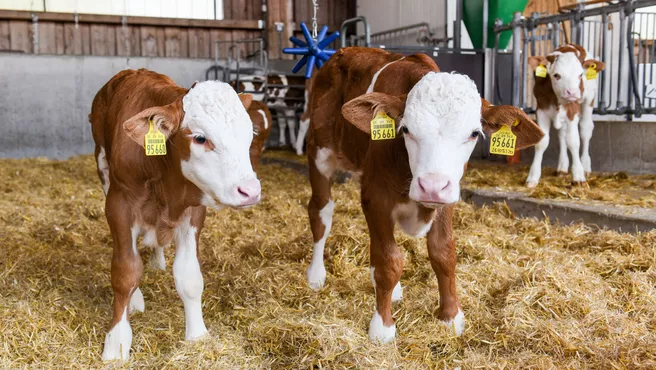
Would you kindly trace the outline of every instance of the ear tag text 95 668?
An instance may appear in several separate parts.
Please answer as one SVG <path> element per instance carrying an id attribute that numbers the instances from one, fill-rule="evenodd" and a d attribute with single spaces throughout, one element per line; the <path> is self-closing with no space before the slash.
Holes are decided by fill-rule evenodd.
<path id="1" fill-rule="evenodd" d="M 145 137 L 144 149 L 147 156 L 167 155 L 166 146 L 166 138 L 154 125 L 152 119 L 149 119 L 149 130 Z"/>
<path id="2" fill-rule="evenodd" d="M 371 140 L 383 140 L 394 139 L 396 135 L 395 121 L 384 112 L 379 112 L 370 122 Z"/>

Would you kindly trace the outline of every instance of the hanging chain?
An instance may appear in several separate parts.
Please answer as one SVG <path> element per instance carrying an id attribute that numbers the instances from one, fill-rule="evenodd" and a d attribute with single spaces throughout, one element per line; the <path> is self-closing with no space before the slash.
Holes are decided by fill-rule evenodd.
<path id="1" fill-rule="evenodd" d="M 318 29 L 317 22 L 317 14 L 318 4 L 318 0 L 313 0 L 314 11 L 314 15 L 312 19 L 312 36 L 315 41 L 317 38 L 317 27 Z"/>

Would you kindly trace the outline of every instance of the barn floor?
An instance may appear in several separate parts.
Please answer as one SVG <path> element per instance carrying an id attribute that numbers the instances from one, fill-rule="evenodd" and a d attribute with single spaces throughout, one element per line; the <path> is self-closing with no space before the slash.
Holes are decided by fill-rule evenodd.
<path id="1" fill-rule="evenodd" d="M 532 219 L 517 219 L 502 206 L 479 208 L 460 203 L 455 218 L 458 254 L 458 291 L 468 322 L 464 336 L 453 338 L 434 316 L 438 300 L 437 284 L 422 242 L 398 234 L 398 241 L 405 254 L 404 301 L 394 305 L 398 339 L 392 345 L 374 345 L 367 340 L 367 329 L 375 304 L 368 268 L 368 236 L 360 209 L 357 183 L 337 184 L 332 192 L 337 203 L 332 234 L 327 243 L 327 286 L 317 294 L 305 285 L 304 271 L 310 259 L 311 241 L 305 210 L 310 193 L 306 178 L 295 172 L 275 166 L 262 166 L 260 170 L 265 199 L 255 208 L 239 212 L 228 210 L 209 214 L 201 240 L 201 264 L 205 279 L 204 314 L 211 335 L 198 343 L 184 343 L 184 314 L 171 277 L 172 250 L 167 251 L 167 272 L 146 269 L 141 287 L 146 301 L 146 312 L 131 316 L 134 335 L 131 361 L 121 366 L 141 368 L 306 368 L 310 367 L 401 368 L 656 368 L 656 231 L 640 234 L 620 234 L 579 225 L 563 227 Z M 109 276 L 111 241 L 103 213 L 103 197 L 92 157 L 84 156 L 61 162 L 40 159 L 0 161 L 0 368 L 99 368 L 102 345 L 110 318 L 111 294 Z M 142 250 L 145 260 L 150 251 Z"/>
<path id="2" fill-rule="evenodd" d="M 531 189 L 526 188 L 525 183 L 530 166 L 512 166 L 492 164 L 478 161 L 470 163 L 462 182 L 463 187 L 492 188 L 521 192 L 530 197 L 546 199 L 566 199 L 572 201 L 603 203 L 651 208 L 656 208 L 656 175 L 628 175 L 622 172 L 614 173 L 593 173 L 587 177 L 587 187 L 572 186 L 571 174 L 564 176 L 558 176 L 555 168 L 544 168 L 538 187 Z"/>

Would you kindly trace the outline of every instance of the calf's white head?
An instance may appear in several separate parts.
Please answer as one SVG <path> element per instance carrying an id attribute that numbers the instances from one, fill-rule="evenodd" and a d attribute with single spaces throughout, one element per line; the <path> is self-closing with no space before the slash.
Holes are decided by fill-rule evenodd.
<path id="1" fill-rule="evenodd" d="M 167 160 L 178 161 L 183 176 L 202 191 L 201 204 L 213 207 L 224 205 L 241 208 L 256 204 L 261 198 L 261 187 L 250 163 L 249 149 L 253 138 L 253 125 L 246 111 L 252 100 L 252 96 L 246 94 L 238 95 L 228 84 L 214 81 L 195 83 L 182 98 L 166 106 L 148 108 L 126 121 L 123 126 L 130 137 L 143 147 L 150 119 L 156 128 L 167 137 Z"/>
<path id="2" fill-rule="evenodd" d="M 539 127 L 520 110 L 510 106 L 492 106 L 480 97 L 473 81 L 466 76 L 453 73 L 430 72 L 421 78 L 407 95 L 395 96 L 377 92 L 365 94 L 346 103 L 342 108 L 342 114 L 347 120 L 366 133 L 370 133 L 370 122 L 378 112 L 385 112 L 395 120 L 399 136 L 395 140 L 403 140 L 407 151 L 409 165 L 412 175 L 409 191 L 409 198 L 429 207 L 458 202 L 460 195 L 459 184 L 467 163 L 478 139 L 485 132 L 495 132 L 503 125 L 511 126 L 511 130 L 517 135 L 517 149 L 533 145 L 539 141 L 543 135 Z M 375 145 L 385 145 L 383 141 Z M 520 124 L 512 125 L 516 120 Z"/>
<path id="3" fill-rule="evenodd" d="M 582 98 L 586 79 L 586 70 L 592 65 L 596 72 L 601 72 L 605 67 L 604 63 L 600 61 L 592 59 L 587 59 L 587 53 L 583 47 L 575 44 L 567 44 L 560 47 L 555 51 L 545 57 L 535 56 L 529 57 L 528 63 L 534 70 L 540 65 L 546 66 L 554 92 L 559 101 L 563 103 L 574 102 L 580 103 Z"/>

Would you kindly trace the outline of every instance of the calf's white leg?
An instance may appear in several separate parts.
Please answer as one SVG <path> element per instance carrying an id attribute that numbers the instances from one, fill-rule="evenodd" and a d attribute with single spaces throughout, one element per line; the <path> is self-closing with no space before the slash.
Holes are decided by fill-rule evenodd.
<path id="1" fill-rule="evenodd" d="M 296 121 L 295 110 L 291 109 L 287 109 L 286 108 L 285 113 L 287 124 L 289 128 L 290 143 L 291 145 L 295 145 L 296 141 Z"/>
<path id="2" fill-rule="evenodd" d="M 184 304 L 186 331 L 185 340 L 195 340 L 205 335 L 207 331 L 202 314 L 202 307 L 201 298 L 204 287 L 204 283 L 198 260 L 197 251 L 196 227 L 190 224 L 190 219 L 186 218 L 175 230 L 176 253 L 173 265 L 173 272 L 176 289 Z"/>
<path id="3" fill-rule="evenodd" d="M 589 105 L 589 103 L 584 102 L 582 109 L 582 113 L 580 123 L 580 132 L 582 147 L 581 164 L 582 162 L 583 169 L 587 176 L 591 171 L 591 160 L 590 156 L 589 147 L 594 128 L 594 122 L 592 119 L 592 115 L 593 107 Z"/>
<path id="4" fill-rule="evenodd" d="M 569 158 L 567 152 L 567 141 L 566 141 L 569 123 L 565 123 L 563 127 L 558 131 L 559 137 L 559 157 L 557 171 L 559 175 L 567 175 L 569 168 Z"/>
<path id="5" fill-rule="evenodd" d="M 279 144 L 281 147 L 286 145 L 287 143 L 286 138 L 286 134 L 287 120 L 285 116 L 285 110 L 280 108 L 277 111 L 278 115 L 277 116 L 277 120 L 279 128 Z"/>
<path id="6" fill-rule="evenodd" d="M 537 110 L 537 118 L 538 124 L 545 136 L 535 145 L 535 152 L 532 164 L 526 182 L 526 186 L 530 188 L 534 188 L 538 185 L 541 175 L 541 170 L 543 155 L 549 144 L 549 135 L 551 124 L 551 116 L 549 111 L 541 110 Z"/>
<path id="7" fill-rule="evenodd" d="M 300 120 L 300 125 L 299 130 L 295 144 L 295 147 L 297 155 L 302 155 L 303 153 L 303 147 L 305 140 L 306 135 L 309 128 L 310 123 L 310 119 Z"/>
<path id="8" fill-rule="evenodd" d="M 572 179 L 575 184 L 585 183 L 586 179 L 580 157 L 580 147 L 579 124 L 580 115 L 576 114 L 572 120 L 568 122 L 567 129 L 567 137 L 566 139 L 568 148 L 572 157 Z"/>

